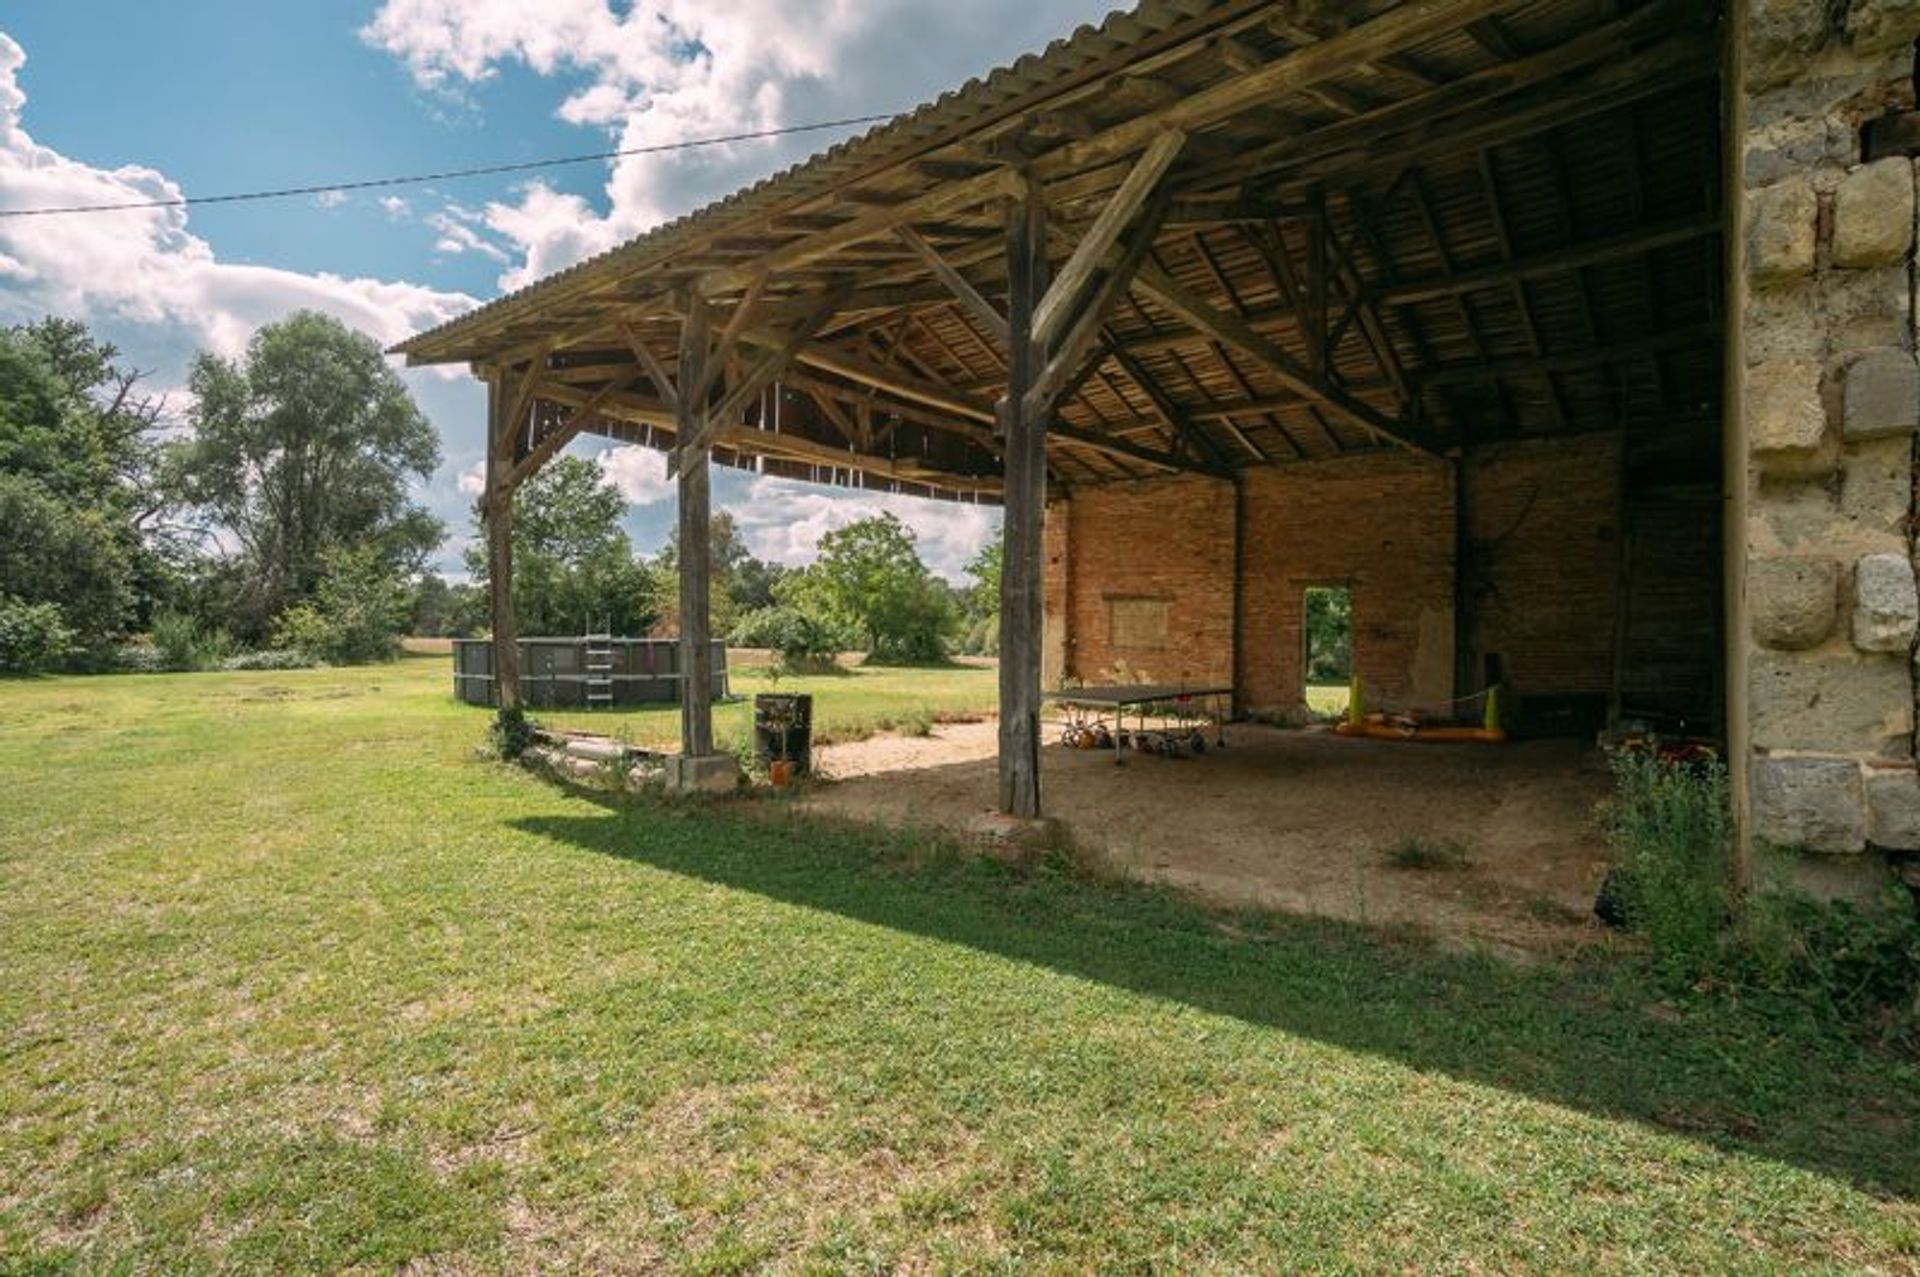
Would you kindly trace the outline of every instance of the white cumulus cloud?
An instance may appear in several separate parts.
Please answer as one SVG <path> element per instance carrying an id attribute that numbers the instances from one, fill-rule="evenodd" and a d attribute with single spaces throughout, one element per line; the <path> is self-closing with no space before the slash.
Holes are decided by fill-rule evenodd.
<path id="1" fill-rule="evenodd" d="M 50 313 L 81 318 L 108 328 L 134 326 L 145 330 L 145 346 L 183 352 L 207 346 L 228 354 L 239 352 L 257 327 L 303 307 L 331 313 L 386 344 L 472 307 L 474 298 L 411 283 L 221 262 L 209 244 L 188 230 L 188 210 L 176 206 L 79 215 L 0 218 L 0 272 L 9 281 L 0 295 L 0 321 L 19 321 Z M 154 169 L 134 164 L 109 169 L 89 166 L 36 142 L 21 123 L 28 98 L 18 82 L 26 53 L 14 39 L 0 32 L 0 208 L 30 208 L 179 198 L 182 188 Z"/>

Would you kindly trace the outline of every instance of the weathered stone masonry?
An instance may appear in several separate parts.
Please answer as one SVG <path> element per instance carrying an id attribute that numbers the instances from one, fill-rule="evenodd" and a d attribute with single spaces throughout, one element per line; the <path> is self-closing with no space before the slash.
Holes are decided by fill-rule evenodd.
<path id="1" fill-rule="evenodd" d="M 1916 364 L 1914 318 L 1915 166 L 1906 154 L 1863 160 L 1860 125 L 1891 110 L 1912 110 L 1913 39 L 1920 30 L 1920 6 L 1893 0 L 1858 0 L 1848 7 L 1793 0 L 1755 0 L 1745 14 L 1743 135 L 1734 139 L 1744 188 L 1739 349 L 1746 448 L 1744 628 L 1734 655 L 1745 681 L 1733 710 L 1747 730 L 1749 827 L 1756 842 L 1851 856 L 1870 848 L 1920 850 L 1920 773 L 1916 773 L 1914 646 L 1920 611 L 1914 568 L 1914 445 L 1920 422 L 1920 364 Z"/>

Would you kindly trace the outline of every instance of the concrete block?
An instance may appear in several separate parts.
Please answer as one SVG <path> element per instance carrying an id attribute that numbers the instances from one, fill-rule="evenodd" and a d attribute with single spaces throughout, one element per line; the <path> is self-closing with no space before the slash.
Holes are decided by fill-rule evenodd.
<path id="1" fill-rule="evenodd" d="M 1913 724 L 1913 690 L 1907 662 L 1882 655 L 1859 655 L 1848 650 L 1795 653 L 1759 649 L 1752 654 L 1749 667 L 1749 719 L 1755 747 L 1768 750 L 1840 753 L 1893 760 L 1910 759 Z"/>
<path id="2" fill-rule="evenodd" d="M 1793 757 L 1762 757 L 1754 759 L 1750 773 L 1753 832 L 1756 840 L 1773 846 L 1839 854 L 1863 851 L 1867 841 L 1867 820 L 1861 766 L 1852 759 Z"/>
<path id="3" fill-rule="evenodd" d="M 1747 583 L 1748 608 L 1753 637 L 1763 645 L 1778 649 L 1797 650 L 1816 646 L 1831 634 L 1837 610 L 1838 565 L 1831 559 L 1812 557 L 1768 557 L 1750 562 Z"/>
<path id="4" fill-rule="evenodd" d="M 1834 194 L 1831 260 L 1835 266 L 1851 268 L 1888 265 L 1904 260 L 1913 245 L 1915 210 L 1913 163 L 1904 158 L 1887 158 L 1859 167 L 1842 180 Z"/>
<path id="5" fill-rule="evenodd" d="M 1823 445 L 1826 439 L 1826 414 L 1820 391 L 1821 366 L 1813 360 L 1787 358 L 1763 361 L 1746 370 L 1746 398 L 1751 452 L 1764 468 L 1778 475 L 1793 475 L 1824 468 Z"/>
<path id="6" fill-rule="evenodd" d="M 1792 176 L 1748 195 L 1747 269 L 1755 283 L 1772 284 L 1811 274 L 1815 267 L 1819 207 L 1815 190 L 1804 177 Z"/>
<path id="7" fill-rule="evenodd" d="M 1893 349 L 1871 352 L 1848 366 L 1843 379 L 1843 435 L 1848 442 L 1897 434 L 1910 434 L 1920 427 L 1920 363 L 1906 350 Z"/>
<path id="8" fill-rule="evenodd" d="M 1853 646 L 1868 652 L 1907 652 L 1912 646 L 1920 619 L 1920 590 L 1917 590 L 1913 565 L 1904 554 L 1881 553 L 1863 556 L 1856 562 L 1854 578 L 1854 607 L 1852 633 Z"/>
<path id="9" fill-rule="evenodd" d="M 565 743 L 565 752 L 572 757 L 602 763 L 617 761 L 624 757 L 626 750 L 620 743 L 600 738 L 568 738 Z"/>
<path id="10" fill-rule="evenodd" d="M 677 794 L 731 794 L 739 787 L 741 776 L 738 760 L 730 753 L 701 756 L 676 756 L 666 759 L 665 780 L 667 792 Z"/>
<path id="11" fill-rule="evenodd" d="M 1866 793 L 1868 812 L 1868 838 L 1873 845 L 1890 850 L 1920 850 L 1920 773 L 1911 768 L 1869 768 L 1866 773 Z"/>

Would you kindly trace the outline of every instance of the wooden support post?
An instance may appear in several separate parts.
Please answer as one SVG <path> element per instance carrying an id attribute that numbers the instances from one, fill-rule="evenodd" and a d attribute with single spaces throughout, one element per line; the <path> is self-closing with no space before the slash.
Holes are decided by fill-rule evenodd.
<path id="1" fill-rule="evenodd" d="M 710 462 L 707 443 L 698 442 L 705 434 L 706 405 L 690 393 L 680 393 L 675 407 L 678 448 L 678 573 L 679 581 L 682 756 L 691 760 L 713 754 L 711 702 L 712 673 L 709 597 Z M 709 304 L 696 293 L 691 295 L 683 326 L 677 384 L 685 392 L 704 383 L 708 348 Z"/>
<path id="2" fill-rule="evenodd" d="M 1028 390 L 1041 371 L 1045 353 L 1033 343 L 1034 310 L 1045 285 L 1045 212 L 1037 188 L 1029 181 L 1009 206 L 1007 223 L 1009 362 L 1008 391 L 1000 407 L 1005 471 L 1004 508 L 1004 556 L 1001 583 L 998 758 L 999 806 L 1004 813 L 1031 820 L 1040 816 L 1039 735 L 1043 608 L 1042 572 L 1046 461 L 1046 407 L 1029 404 Z"/>
<path id="3" fill-rule="evenodd" d="M 486 465 L 486 519 L 488 542 L 488 575 L 493 651 L 493 673 L 497 704 L 502 711 L 522 708 L 516 621 L 512 597 L 512 487 L 510 481 L 516 433 L 523 423 L 513 417 L 514 405 L 520 402 L 515 379 L 498 372 L 488 380 L 488 431 Z"/>

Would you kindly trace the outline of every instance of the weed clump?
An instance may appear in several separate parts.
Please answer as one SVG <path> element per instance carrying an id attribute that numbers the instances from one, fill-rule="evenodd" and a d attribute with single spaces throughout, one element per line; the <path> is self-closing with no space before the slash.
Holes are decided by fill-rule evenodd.
<path id="1" fill-rule="evenodd" d="M 1416 836 L 1406 838 L 1382 852 L 1382 861 L 1388 868 L 1406 871 L 1438 872 L 1463 870 L 1471 867 L 1472 860 L 1466 845 L 1457 839 Z"/>

